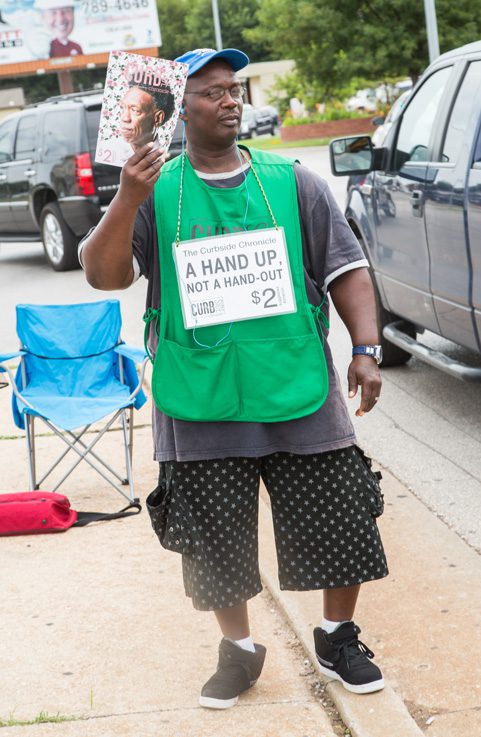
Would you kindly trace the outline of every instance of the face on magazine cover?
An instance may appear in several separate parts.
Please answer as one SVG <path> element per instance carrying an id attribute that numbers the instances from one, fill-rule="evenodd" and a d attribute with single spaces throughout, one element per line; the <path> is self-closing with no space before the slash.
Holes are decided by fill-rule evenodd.
<path id="1" fill-rule="evenodd" d="M 155 138 L 158 129 L 166 120 L 165 110 L 161 108 L 155 97 L 146 90 L 136 86 L 131 86 L 120 101 L 121 111 L 121 119 L 120 131 L 122 138 L 136 150 Z"/>

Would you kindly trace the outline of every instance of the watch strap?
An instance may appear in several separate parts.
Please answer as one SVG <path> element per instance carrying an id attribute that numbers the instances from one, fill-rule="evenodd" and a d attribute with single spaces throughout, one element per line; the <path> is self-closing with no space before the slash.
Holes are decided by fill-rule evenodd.
<path id="1" fill-rule="evenodd" d="M 374 345 L 364 344 L 360 345 L 353 346 L 352 353 L 353 356 L 358 355 L 366 355 L 371 357 L 379 363 L 381 359 L 381 345 Z"/>

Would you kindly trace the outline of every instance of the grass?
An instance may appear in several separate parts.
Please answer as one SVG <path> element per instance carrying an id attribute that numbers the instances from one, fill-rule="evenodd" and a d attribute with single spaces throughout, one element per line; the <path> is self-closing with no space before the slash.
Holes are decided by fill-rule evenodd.
<path id="1" fill-rule="evenodd" d="M 279 136 L 268 136 L 252 139 L 248 139 L 241 141 L 249 147 L 265 150 L 271 150 L 288 148 L 307 147 L 327 145 L 333 139 L 329 138 L 321 138 L 305 139 L 297 141 L 287 142 L 282 142 Z"/>
<path id="2" fill-rule="evenodd" d="M 12 713 L 7 719 L 0 718 L 0 728 L 4 727 L 19 726 L 28 726 L 37 724 L 52 723 L 70 722 L 84 719 L 84 717 L 72 716 L 65 716 L 58 713 L 55 715 L 51 715 L 47 712 L 41 711 L 37 716 L 30 720 L 19 720 L 14 718 Z"/>
<path id="3" fill-rule="evenodd" d="M 280 136 L 268 136 L 252 139 L 245 139 L 240 143 L 245 143 L 248 147 L 267 150 L 310 147 L 327 145 L 336 138 L 343 137 L 338 135 L 324 138 L 312 138 L 286 142 L 280 140 Z M 372 130 L 367 133 L 365 131 L 353 134 L 349 134 L 352 136 L 357 135 L 369 135 L 372 131 Z"/>

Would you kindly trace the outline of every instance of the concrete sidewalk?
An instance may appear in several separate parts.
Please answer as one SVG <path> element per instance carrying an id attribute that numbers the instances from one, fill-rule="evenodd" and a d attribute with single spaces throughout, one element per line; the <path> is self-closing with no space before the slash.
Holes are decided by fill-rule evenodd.
<path id="1" fill-rule="evenodd" d="M 477 554 L 384 469 L 382 483 L 386 501 L 386 511 L 379 521 L 391 575 L 384 580 L 367 584 L 363 587 L 356 612 L 356 620 L 362 628 L 361 638 L 374 652 L 385 677 L 386 687 L 383 691 L 360 698 L 347 692 L 337 682 L 331 682 L 327 689 L 354 737 L 415 737 L 424 734 L 430 737 L 481 737 L 481 660 L 480 656 L 481 602 L 481 560 Z M 268 533 L 271 525 L 268 505 L 264 502 L 261 511 L 261 536 L 266 542 L 262 559 L 264 580 L 282 608 L 297 635 L 313 659 L 312 627 L 319 622 L 319 595 L 313 591 L 301 594 L 279 591 L 276 578 L 275 551 Z"/>
<path id="2" fill-rule="evenodd" d="M 309 661 L 269 594 L 265 592 L 251 603 L 256 639 L 266 645 L 268 653 L 262 677 L 233 710 L 222 712 L 203 709 L 197 705 L 200 688 L 215 669 L 220 635 L 213 614 L 195 612 L 183 592 L 180 556 L 163 550 L 153 533 L 145 509 L 140 516 L 96 524 L 59 534 L 0 538 L 0 619 L 2 623 L 0 639 L 1 686 L 0 691 L 0 724 L 11 720 L 19 725 L 0 728 L 0 737 L 49 737 L 235 737 L 335 737 L 343 732 L 334 729 L 322 704 Z M 0 394 L 0 445 L 1 491 L 26 490 L 25 442 L 8 420 L 8 391 Z M 75 510 L 115 511 L 124 506 L 124 499 L 83 464 L 60 490 L 68 495 Z M 156 483 L 156 468 L 152 461 L 149 407 L 138 413 L 134 444 L 134 463 L 137 491 L 142 500 Z M 37 438 L 37 455 L 45 461 L 52 460 L 59 441 L 50 435 Z M 99 444 L 111 459 L 119 454 L 119 432 L 110 432 Z M 41 712 L 66 718 L 64 722 L 23 726 L 17 723 L 36 719 Z"/>
<path id="3" fill-rule="evenodd" d="M 59 534 L 0 539 L 1 618 L 0 655 L 1 664 L 0 720 L 30 721 L 43 712 L 73 719 L 62 723 L 3 727 L 0 737 L 58 735 L 69 737 L 148 737 L 160 734 L 166 737 L 329 737 L 344 733 L 332 725 L 313 687 L 312 670 L 293 642 L 292 634 L 267 595 L 258 596 L 251 604 L 254 638 L 267 646 L 269 656 L 260 682 L 229 712 L 209 712 L 197 706 L 199 688 L 215 667 L 218 631 L 212 614 L 194 612 L 183 593 L 179 556 L 164 551 L 156 541 L 145 509 L 138 517 L 93 525 Z M 384 471 L 385 513 L 380 522 L 391 571 L 390 578 L 364 586 L 356 617 L 363 631 L 361 637 L 372 648 L 388 682 L 384 692 L 363 696 L 351 695 L 335 682 L 326 687 L 354 737 L 457 737 L 481 737 L 481 667 L 479 653 L 481 614 L 481 564 L 478 556 L 388 473 Z M 263 493 L 261 504 L 261 564 L 264 581 L 302 643 L 312 656 L 312 629 L 321 619 L 321 594 L 279 592 L 268 505 Z M 10 421 L 8 389 L 0 392 L 0 491 L 25 490 L 27 471 L 24 440 Z M 113 511 L 123 506 L 123 499 L 89 469 L 80 467 L 62 489 L 77 510 Z M 151 459 L 150 406 L 136 414 L 134 467 L 138 493 L 142 501 L 155 483 L 156 468 Z M 37 439 L 38 456 L 48 461 L 58 441 L 48 435 Z M 111 458 L 117 454 L 117 433 L 111 432 L 102 442 Z"/>

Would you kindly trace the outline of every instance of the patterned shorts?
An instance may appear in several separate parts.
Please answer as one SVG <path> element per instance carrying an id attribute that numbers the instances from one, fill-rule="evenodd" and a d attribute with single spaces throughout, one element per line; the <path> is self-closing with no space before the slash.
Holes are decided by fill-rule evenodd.
<path id="1" fill-rule="evenodd" d="M 381 578 L 389 573 L 375 517 L 382 513 L 382 496 L 378 481 L 368 462 L 355 445 L 344 449 L 312 455 L 299 455 L 281 452 L 258 458 L 234 458 L 185 462 L 171 461 L 160 463 L 161 473 L 171 476 L 175 495 L 180 494 L 189 520 L 192 549 L 182 555 L 185 594 L 192 598 L 194 607 L 200 610 L 210 610 L 233 606 L 254 596 L 262 590 L 258 564 L 258 504 L 259 482 L 262 478 L 270 497 L 277 553 L 280 589 L 299 591 L 343 587 Z"/>

